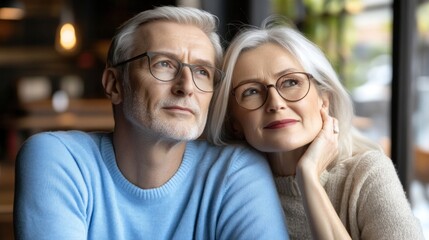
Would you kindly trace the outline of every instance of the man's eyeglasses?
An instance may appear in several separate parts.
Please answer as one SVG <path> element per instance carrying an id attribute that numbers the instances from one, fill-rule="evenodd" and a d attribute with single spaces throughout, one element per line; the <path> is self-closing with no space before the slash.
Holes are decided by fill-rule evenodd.
<path id="1" fill-rule="evenodd" d="M 232 94 L 235 98 L 238 104 L 242 107 L 249 110 L 255 110 L 263 106 L 267 100 L 268 96 L 268 89 L 271 87 L 275 88 L 280 96 L 285 100 L 291 102 L 295 102 L 299 101 L 305 97 L 308 93 L 310 89 L 310 79 L 314 77 L 311 74 L 303 72 L 291 72 L 293 73 L 288 73 L 282 76 L 277 80 L 275 85 L 271 84 L 266 85 L 260 82 L 254 81 L 249 81 L 243 82 L 237 86 L 232 89 Z"/>
<path id="2" fill-rule="evenodd" d="M 146 52 L 141 54 L 124 61 L 117 63 L 112 67 L 117 67 L 124 64 L 146 57 L 148 57 L 148 62 L 149 70 L 152 76 L 157 79 L 161 81 L 166 82 L 176 79 L 181 72 L 184 66 L 189 67 L 192 73 L 193 82 L 198 89 L 204 92 L 213 92 L 218 82 L 222 79 L 223 75 L 222 71 L 212 66 L 203 65 L 199 65 L 189 64 L 181 62 L 174 57 L 163 53 L 153 52 Z"/>

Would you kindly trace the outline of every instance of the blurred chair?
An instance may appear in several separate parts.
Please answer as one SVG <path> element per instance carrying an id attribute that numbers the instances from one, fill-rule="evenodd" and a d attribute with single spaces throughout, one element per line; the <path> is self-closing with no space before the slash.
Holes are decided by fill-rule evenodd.
<path id="1" fill-rule="evenodd" d="M 414 167 L 415 178 L 423 184 L 425 185 L 429 184 L 429 151 L 423 149 L 419 147 L 416 147 L 414 152 L 415 156 Z"/>

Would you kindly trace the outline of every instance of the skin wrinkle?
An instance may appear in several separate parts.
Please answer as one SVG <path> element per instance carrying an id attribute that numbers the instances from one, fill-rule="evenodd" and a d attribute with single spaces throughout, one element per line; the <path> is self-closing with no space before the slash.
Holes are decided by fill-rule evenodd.
<path id="1" fill-rule="evenodd" d="M 123 106 L 124 116 L 139 129 L 146 134 L 152 134 L 153 136 L 162 137 L 176 141 L 183 141 L 195 139 L 199 137 L 204 129 L 207 118 L 207 111 L 208 107 L 212 94 L 202 92 L 194 85 L 191 72 L 188 67 L 183 68 L 177 79 L 167 82 L 158 81 L 149 73 L 147 63 L 147 56 L 143 61 L 139 60 L 134 62 L 129 63 L 129 72 L 128 79 L 134 79 L 131 81 L 124 81 L 124 87 Z M 192 64 L 204 62 L 204 63 L 211 62 L 214 66 L 214 59 L 210 60 L 205 56 L 214 56 L 214 49 L 211 45 L 201 41 L 202 36 L 208 40 L 207 36 L 197 28 L 191 25 L 185 26 L 181 25 L 179 26 L 190 33 L 185 36 L 169 31 L 171 28 L 180 27 L 176 24 L 172 24 L 166 25 L 164 21 L 148 23 L 140 29 L 150 46 L 142 46 L 135 50 L 133 55 L 137 55 L 148 50 L 166 53 L 173 56 L 182 62 Z M 165 106 L 178 106 L 188 108 L 192 110 L 192 114 L 183 112 L 179 113 L 170 111 L 166 111 Z M 170 37 L 168 43 L 156 41 L 159 37 L 168 32 Z M 209 49 L 213 54 L 206 54 L 207 50 L 201 51 L 195 47 L 204 47 L 200 49 Z M 188 51 L 189 46 L 192 46 L 193 52 Z M 158 25 L 151 28 L 145 27 L 150 25 Z M 186 42 L 187 47 L 183 47 L 183 42 Z M 198 38 L 200 41 L 193 41 Z"/>
<path id="2" fill-rule="evenodd" d="M 146 101 L 138 97 L 137 92 L 139 90 L 135 90 L 133 94 L 128 94 L 129 88 L 125 88 L 125 98 L 129 98 L 134 97 L 134 99 L 124 99 L 124 104 L 129 105 L 124 107 L 125 114 L 130 115 L 138 115 L 138 119 L 147 119 L 144 122 L 150 123 L 144 127 L 148 128 L 157 129 L 160 133 L 167 134 L 171 134 L 171 137 L 176 136 L 176 140 L 191 140 L 197 138 L 200 134 L 199 129 L 203 129 L 206 121 L 206 117 L 204 117 L 199 125 L 192 125 L 190 129 L 184 127 L 178 128 L 170 128 L 170 119 L 157 119 L 156 115 L 160 114 L 160 110 L 164 106 L 173 105 L 177 105 L 191 109 L 194 113 L 194 115 L 200 115 L 201 113 L 198 104 L 194 100 L 186 99 L 172 99 L 170 98 L 161 100 L 154 105 L 155 111 L 153 112 L 149 112 L 146 107 L 138 107 L 145 105 Z M 130 103 L 134 100 L 134 104 Z M 182 138 L 179 136 L 186 136 Z M 127 111 L 132 111 L 132 113 Z"/>
<path id="3" fill-rule="evenodd" d="M 260 151 L 267 152 L 270 158 L 276 159 L 276 152 L 298 150 L 300 156 L 303 150 L 299 148 L 308 144 L 316 137 L 322 127 L 322 120 L 320 114 L 320 109 L 323 103 L 323 99 L 318 93 L 315 88 L 310 86 L 310 91 L 305 98 L 297 102 L 288 102 L 281 97 L 275 89 L 270 88 L 267 101 L 261 108 L 250 111 L 240 107 L 234 100 L 231 107 L 237 130 L 243 131 L 246 139 L 249 143 Z M 243 52 L 237 61 L 233 76 L 233 86 L 236 86 L 243 81 L 250 79 L 257 79 L 265 84 L 272 83 L 273 85 L 278 78 L 277 74 L 286 71 L 295 71 L 304 72 L 299 63 L 284 49 L 274 44 L 265 44 L 256 48 Z M 280 130 L 273 131 L 264 129 L 267 124 L 274 120 L 284 119 L 285 118 L 294 119 L 298 121 L 296 125 Z M 268 63 L 261 62 L 264 57 L 259 57 L 269 55 L 272 60 Z M 287 154 L 293 154 L 292 151 Z"/>

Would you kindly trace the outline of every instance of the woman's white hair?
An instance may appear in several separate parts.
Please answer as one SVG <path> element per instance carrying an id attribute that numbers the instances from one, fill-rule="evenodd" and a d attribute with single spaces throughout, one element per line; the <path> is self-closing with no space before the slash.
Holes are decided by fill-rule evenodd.
<path id="1" fill-rule="evenodd" d="M 378 145 L 365 138 L 352 126 L 353 110 L 353 105 L 350 96 L 341 83 L 336 73 L 322 51 L 313 43 L 306 38 L 299 32 L 289 25 L 284 23 L 279 23 L 279 18 L 274 17 L 270 17 L 263 24 L 262 28 L 250 27 L 241 31 L 232 41 L 225 54 L 223 68 L 225 76 L 218 89 L 214 94 L 212 101 L 212 110 L 208 118 L 207 129 L 207 137 L 209 141 L 217 145 L 223 145 L 238 141 L 231 129 L 230 119 L 231 119 L 228 103 L 231 99 L 231 93 L 232 77 L 235 65 L 241 53 L 247 50 L 256 48 L 267 43 L 277 44 L 287 50 L 301 65 L 305 71 L 313 75 L 317 84 L 314 84 L 319 92 L 329 95 L 329 114 L 338 119 L 339 125 L 339 159 L 346 159 L 358 152 L 370 149 L 381 149 Z"/>

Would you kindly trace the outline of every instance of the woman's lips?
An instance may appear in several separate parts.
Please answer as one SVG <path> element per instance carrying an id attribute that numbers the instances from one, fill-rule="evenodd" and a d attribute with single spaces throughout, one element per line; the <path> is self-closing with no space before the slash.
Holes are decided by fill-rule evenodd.
<path id="1" fill-rule="evenodd" d="M 271 122 L 264 127 L 264 129 L 273 129 L 282 128 L 286 126 L 288 126 L 294 124 L 298 122 L 298 120 L 292 119 L 285 119 L 283 120 L 275 121 Z"/>

